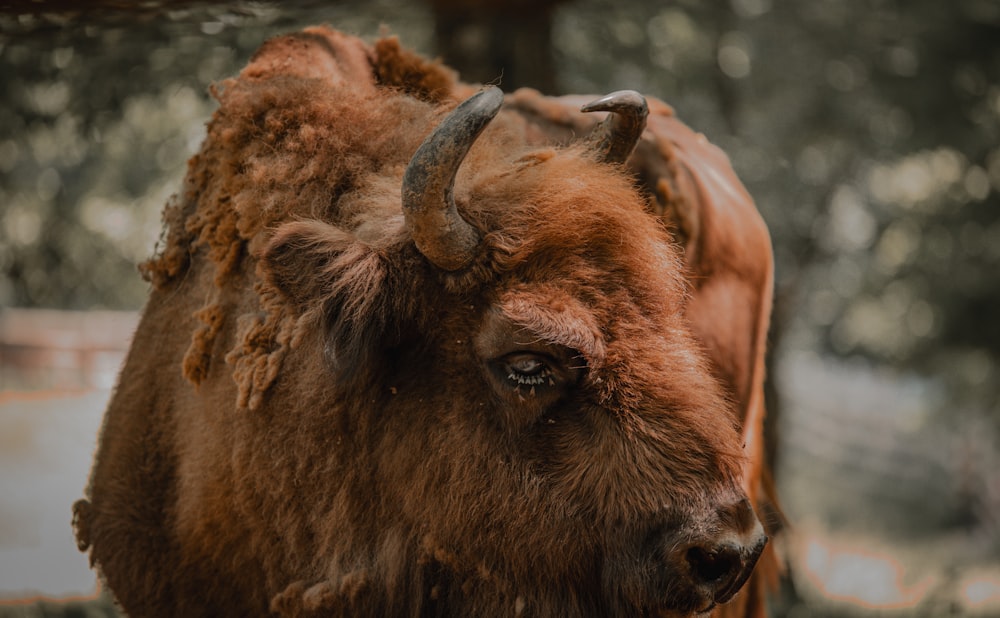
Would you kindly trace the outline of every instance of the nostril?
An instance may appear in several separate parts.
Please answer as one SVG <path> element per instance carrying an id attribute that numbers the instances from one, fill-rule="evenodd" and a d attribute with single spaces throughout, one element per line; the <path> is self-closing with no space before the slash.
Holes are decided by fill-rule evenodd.
<path id="1" fill-rule="evenodd" d="M 674 534 L 666 534 L 659 528 L 649 539 L 653 548 L 664 548 L 667 552 L 653 555 L 665 558 L 663 574 L 672 580 L 670 588 L 684 591 L 701 612 L 732 599 L 747 582 L 766 546 L 767 537 L 748 500 L 741 500 L 732 504 L 699 515 L 681 523 Z"/>
<path id="2" fill-rule="evenodd" d="M 705 595 L 715 603 L 724 603 L 733 597 L 748 579 L 768 539 L 761 533 L 749 547 L 732 541 L 713 544 L 692 546 L 686 549 L 683 557 L 687 564 L 691 580 Z"/>
<path id="3" fill-rule="evenodd" d="M 721 546 L 709 549 L 696 546 L 689 549 L 686 556 L 693 578 L 701 584 L 705 584 L 717 591 L 726 589 L 739 574 L 742 568 L 742 562 L 740 552 L 737 548 L 726 546 Z"/>

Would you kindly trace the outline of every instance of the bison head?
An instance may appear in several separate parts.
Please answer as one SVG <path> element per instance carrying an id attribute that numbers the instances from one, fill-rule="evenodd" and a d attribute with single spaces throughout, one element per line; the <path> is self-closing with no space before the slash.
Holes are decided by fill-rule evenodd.
<path id="1" fill-rule="evenodd" d="M 622 149 L 616 112 L 609 118 L 610 134 L 579 148 L 528 153 L 499 166 L 496 153 L 478 153 L 464 182 L 454 186 L 461 162 L 503 102 L 498 89 L 485 89 L 458 107 L 433 130 L 407 165 L 400 190 L 405 218 L 390 232 L 348 231 L 319 222 L 291 222 L 278 229 L 263 256 L 269 279 L 294 306 L 315 308 L 322 329 L 295 365 L 315 367 L 325 374 L 323 416 L 331 427 L 324 457 L 350 476 L 317 481 L 316 492 L 329 492 L 336 517 L 319 510 L 311 515 L 328 526 L 335 552 L 327 556 L 334 579 L 362 568 L 390 608 L 423 599 L 441 607 L 478 611 L 522 608 L 530 614 L 701 612 L 729 599 L 745 581 L 766 541 L 740 485 L 743 456 L 733 416 L 682 316 L 687 292 L 677 248 L 607 152 Z M 302 384 L 290 380 L 284 396 L 302 398 Z M 315 425 L 315 409 L 305 410 L 300 422 Z"/>

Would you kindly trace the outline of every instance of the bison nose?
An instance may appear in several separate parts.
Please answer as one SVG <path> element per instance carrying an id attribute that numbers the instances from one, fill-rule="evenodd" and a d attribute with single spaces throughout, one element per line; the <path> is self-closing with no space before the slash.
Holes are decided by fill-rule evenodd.
<path id="1" fill-rule="evenodd" d="M 690 547 L 686 550 L 684 556 L 692 581 L 705 597 L 716 603 L 723 603 L 729 600 L 743 585 L 749 577 L 766 544 L 767 538 L 762 533 L 747 544 L 727 541 Z"/>
<path id="2" fill-rule="evenodd" d="M 748 579 L 766 544 L 767 538 L 748 501 L 742 500 L 734 505 L 718 510 L 706 528 L 716 532 L 710 536 L 700 536 L 675 548 L 669 559 L 677 570 L 685 574 L 699 597 L 703 598 L 710 604 L 724 603 L 734 596 Z"/>

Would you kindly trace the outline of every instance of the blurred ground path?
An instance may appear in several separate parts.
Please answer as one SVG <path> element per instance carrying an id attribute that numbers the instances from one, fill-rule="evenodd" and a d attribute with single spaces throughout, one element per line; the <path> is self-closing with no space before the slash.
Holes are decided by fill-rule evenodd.
<path id="1" fill-rule="evenodd" d="M 5 392 L 0 395 L 0 601 L 40 596 L 59 598 L 94 594 L 96 581 L 85 556 L 77 550 L 71 527 L 71 504 L 83 495 L 103 411 L 110 394 L 109 389 L 97 389 L 75 394 L 64 392 Z"/>
<path id="2" fill-rule="evenodd" d="M 71 503 L 83 496 L 101 419 L 119 368 L 137 322 L 137 314 L 130 312 L 79 312 L 7 309 L 0 311 L 0 603 L 37 597 L 64 598 L 95 594 L 96 578 L 89 568 L 86 556 L 77 550 L 71 527 Z"/>
<path id="3" fill-rule="evenodd" d="M 783 415 L 779 429 L 780 461 L 776 471 L 780 496 L 791 524 L 783 540 L 798 601 L 779 616 L 940 618 L 948 616 L 995 618 L 1000 616 L 1000 537 L 995 525 L 1000 508 L 994 490 L 1000 465 L 1000 456 L 991 433 L 978 424 L 964 424 L 957 411 L 944 423 L 934 411 L 949 404 L 944 390 L 932 380 L 911 374 L 875 369 L 861 362 L 852 364 L 806 352 L 792 352 L 779 365 L 777 376 L 783 399 Z"/>

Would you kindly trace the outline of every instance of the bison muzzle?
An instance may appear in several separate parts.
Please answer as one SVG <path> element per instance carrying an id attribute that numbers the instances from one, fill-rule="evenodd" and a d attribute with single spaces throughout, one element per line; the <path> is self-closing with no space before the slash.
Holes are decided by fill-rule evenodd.
<path id="1" fill-rule="evenodd" d="M 673 119 L 665 105 L 626 90 L 597 100 L 580 110 L 575 101 L 463 85 L 443 66 L 424 61 L 385 38 L 372 46 L 324 27 L 268 41 L 239 76 L 214 87 L 220 103 L 180 194 L 166 206 L 163 244 L 142 270 L 153 288 L 106 417 L 86 497 L 74 506 L 77 538 L 124 609 L 134 616 L 499 616 L 684 616 L 710 611 L 743 588 L 766 546 L 766 534 L 754 511 L 761 503 L 758 432 L 761 346 L 769 309 L 770 249 L 753 205 L 716 151 Z M 750 586 L 742 601 L 715 611 L 760 612 L 758 587 Z"/>

